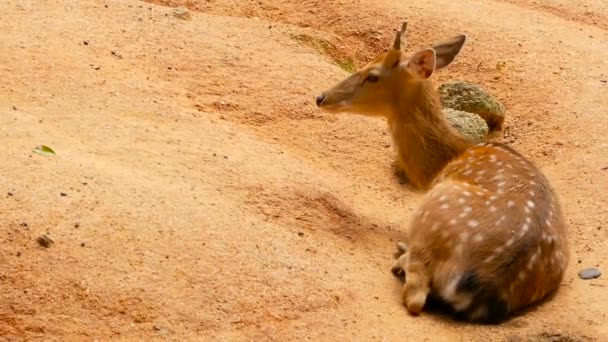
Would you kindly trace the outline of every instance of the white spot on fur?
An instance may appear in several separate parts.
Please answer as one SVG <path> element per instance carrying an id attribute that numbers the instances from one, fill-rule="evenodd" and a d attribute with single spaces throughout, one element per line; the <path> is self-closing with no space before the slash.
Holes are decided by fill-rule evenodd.
<path id="1" fill-rule="evenodd" d="M 427 210 L 424 210 L 422 213 L 421 218 L 421 222 L 424 223 L 425 223 L 426 219 L 427 219 L 428 215 L 429 214 Z"/>
<path id="2" fill-rule="evenodd" d="M 449 222 L 450 225 L 455 225 L 457 223 L 457 219 L 451 219 Z"/>
<path id="3" fill-rule="evenodd" d="M 468 191 L 463 191 L 463 192 L 462 194 L 467 197 L 470 197 L 471 195 L 472 194 Z"/>
<path id="4" fill-rule="evenodd" d="M 440 209 L 446 210 L 449 209 L 449 205 L 446 203 L 444 203 L 444 204 L 440 206 Z"/>
<path id="5" fill-rule="evenodd" d="M 510 200 L 509 200 L 507 204 L 509 208 L 511 208 L 515 206 L 515 205 L 514 201 Z"/>
<path id="6" fill-rule="evenodd" d="M 505 183 L 504 181 L 499 183 L 496 185 L 500 188 L 504 187 L 506 185 L 506 181 Z"/>
<path id="7" fill-rule="evenodd" d="M 514 242 L 514 238 L 510 238 L 505 244 L 506 247 L 510 247 Z"/>
<path id="8" fill-rule="evenodd" d="M 480 242 L 483 241 L 483 235 L 481 234 L 477 234 L 475 235 L 473 240 L 476 242 Z"/>
<path id="9" fill-rule="evenodd" d="M 529 229 L 529 225 L 528 223 L 524 223 L 522 226 L 520 234 L 523 238 L 523 235 L 525 235 Z"/>
<path id="10" fill-rule="evenodd" d="M 439 222 L 435 222 L 431 227 L 431 231 L 437 231 L 440 225 Z"/>
<path id="11" fill-rule="evenodd" d="M 447 196 L 446 195 L 442 195 L 439 199 L 439 201 L 443 201 L 442 202 L 447 200 Z"/>
<path id="12" fill-rule="evenodd" d="M 534 197 L 535 196 L 535 192 L 533 191 L 529 191 L 530 196 Z"/>
<path id="13" fill-rule="evenodd" d="M 489 157 L 490 162 L 494 162 L 493 163 L 497 161 L 497 156 L 493 154 L 489 156 Z"/>
<path id="14" fill-rule="evenodd" d="M 470 234 L 466 231 L 462 231 L 459 235 L 460 240 L 464 243 L 465 242 L 468 240 Z"/>
<path id="15" fill-rule="evenodd" d="M 546 218 L 545 223 L 547 227 L 552 227 L 552 225 L 549 219 L 547 219 Z"/>
<path id="16" fill-rule="evenodd" d="M 532 270 L 535 264 L 536 260 L 538 256 L 538 252 L 535 252 L 530 258 L 527 266 L 528 270 Z"/>
<path id="17" fill-rule="evenodd" d="M 463 204 L 467 201 L 463 198 L 459 198 L 458 201 L 460 204 Z"/>
<path id="18" fill-rule="evenodd" d="M 473 219 L 474 220 L 469 220 L 467 223 L 467 224 L 469 227 L 474 228 L 478 226 L 479 224 L 479 222 Z"/>
<path id="19" fill-rule="evenodd" d="M 489 263 L 493 260 L 494 256 L 495 255 L 491 255 L 487 257 L 484 261 L 485 263 Z"/>
<path id="20" fill-rule="evenodd" d="M 532 185 L 536 185 L 536 182 L 534 181 L 530 181 L 529 184 Z M 533 174 L 529 174 L 532 176 L 533 176 Z"/>
<path id="21" fill-rule="evenodd" d="M 526 203 L 528 207 L 532 209 L 533 208 L 535 207 L 535 203 L 533 201 L 529 200 Z"/>

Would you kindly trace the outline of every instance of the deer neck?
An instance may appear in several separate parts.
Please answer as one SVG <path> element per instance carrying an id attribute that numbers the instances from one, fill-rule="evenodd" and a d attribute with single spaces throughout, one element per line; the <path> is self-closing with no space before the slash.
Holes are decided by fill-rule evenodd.
<path id="1" fill-rule="evenodd" d="M 403 170 L 412 184 L 420 189 L 427 189 L 440 171 L 453 159 L 465 152 L 473 144 L 460 135 L 450 126 L 442 112 L 441 102 L 432 84 L 429 80 L 406 84 L 408 90 L 401 93 L 395 107 L 393 115 L 389 116 L 388 123 L 392 133 L 392 137 L 397 149 L 399 165 Z"/>

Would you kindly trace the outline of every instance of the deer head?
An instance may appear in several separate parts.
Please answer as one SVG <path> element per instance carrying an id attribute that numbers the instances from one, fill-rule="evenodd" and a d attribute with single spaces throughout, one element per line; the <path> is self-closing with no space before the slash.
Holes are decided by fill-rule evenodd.
<path id="1" fill-rule="evenodd" d="M 317 106 L 326 111 L 336 113 L 349 112 L 355 114 L 389 117 L 394 114 L 396 102 L 416 83 L 428 80 L 434 71 L 445 67 L 451 63 L 460 51 L 466 40 L 466 35 L 460 35 L 441 42 L 429 48 L 418 51 L 408 58 L 403 58 L 401 48 L 401 40 L 407 27 L 407 20 L 397 32 L 392 48 L 377 57 L 370 63 L 320 95 L 316 99 Z"/>

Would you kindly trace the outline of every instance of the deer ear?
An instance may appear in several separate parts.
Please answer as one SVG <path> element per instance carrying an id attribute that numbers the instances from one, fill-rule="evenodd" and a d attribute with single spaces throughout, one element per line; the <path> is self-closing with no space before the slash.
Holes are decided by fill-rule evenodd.
<path id="1" fill-rule="evenodd" d="M 413 55 L 410 58 L 407 65 L 407 69 L 410 73 L 423 79 L 427 79 L 431 76 L 435 69 L 436 61 L 436 54 L 434 49 L 425 49 L 417 52 Z"/>
<path id="2" fill-rule="evenodd" d="M 432 46 L 436 53 L 436 69 L 440 69 L 450 64 L 459 53 L 464 44 L 466 40 L 467 36 L 463 34 L 440 42 Z"/>

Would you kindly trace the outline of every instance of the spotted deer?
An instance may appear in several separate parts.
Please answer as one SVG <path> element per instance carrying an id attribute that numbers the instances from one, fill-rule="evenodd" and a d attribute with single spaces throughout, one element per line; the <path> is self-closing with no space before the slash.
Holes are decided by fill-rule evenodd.
<path id="1" fill-rule="evenodd" d="M 393 272 L 405 275 L 402 296 L 408 311 L 414 315 L 420 314 L 428 298 L 435 298 L 447 304 L 456 315 L 472 322 L 498 323 L 510 317 L 512 313 L 538 302 L 557 289 L 563 277 L 569 259 L 566 227 L 558 199 L 547 179 L 535 165 L 509 146 L 496 142 L 488 142 L 475 145 L 458 134 L 447 122 L 442 113 L 440 101 L 430 79 L 434 71 L 448 66 L 460 52 L 467 35 L 460 35 L 414 53 L 408 58 L 403 57 L 400 47 L 401 37 L 407 26 L 406 21 L 396 35 L 392 48 L 316 98 L 317 106 L 330 113 L 351 113 L 386 118 L 397 150 L 399 161 L 413 185 L 426 191 L 417 212 L 410 221 L 405 242 L 397 244 L 401 254 L 392 267 Z"/>

